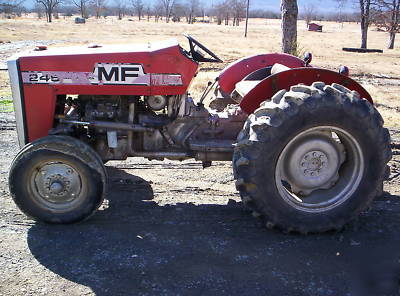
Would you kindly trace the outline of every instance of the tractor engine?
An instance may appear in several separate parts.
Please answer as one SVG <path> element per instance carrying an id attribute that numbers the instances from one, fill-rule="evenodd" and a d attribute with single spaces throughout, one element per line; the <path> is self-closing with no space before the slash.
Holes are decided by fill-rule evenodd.
<path id="1" fill-rule="evenodd" d="M 222 112 L 210 111 L 201 103 L 196 104 L 191 97 L 186 95 L 168 96 L 102 96 L 81 95 L 73 97 L 65 97 L 58 100 L 58 114 L 56 118 L 60 123 L 49 133 L 53 135 L 66 134 L 80 138 L 91 145 L 99 154 L 104 161 L 111 160 L 123 160 L 130 156 L 139 156 L 151 159 L 177 159 L 181 160 L 193 157 L 207 164 L 213 160 L 229 160 L 232 154 L 234 139 L 242 127 L 245 117 L 237 105 L 230 106 Z"/>

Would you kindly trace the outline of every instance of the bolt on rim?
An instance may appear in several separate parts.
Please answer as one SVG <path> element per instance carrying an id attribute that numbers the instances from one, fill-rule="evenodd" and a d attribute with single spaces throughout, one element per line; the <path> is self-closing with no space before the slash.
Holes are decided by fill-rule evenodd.
<path id="1" fill-rule="evenodd" d="M 309 212 L 321 212 L 330 210 L 346 201 L 355 192 L 361 181 L 365 166 L 362 150 L 357 140 L 349 133 L 341 128 L 330 126 L 322 126 L 308 129 L 298 134 L 285 146 L 278 159 L 275 171 L 275 182 L 280 195 L 286 203 L 299 210 Z"/>

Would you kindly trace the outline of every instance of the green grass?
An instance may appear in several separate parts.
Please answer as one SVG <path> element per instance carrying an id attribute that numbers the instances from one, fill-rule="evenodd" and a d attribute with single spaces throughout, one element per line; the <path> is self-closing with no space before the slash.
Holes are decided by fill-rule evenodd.
<path id="1" fill-rule="evenodd" d="M 13 102 L 12 99 L 0 99 L 0 105 L 12 105 Z"/>
<path id="2" fill-rule="evenodd" d="M 12 99 L 4 99 L 0 98 L 0 112 L 10 112 L 14 111 L 13 104 L 13 103 Z"/>

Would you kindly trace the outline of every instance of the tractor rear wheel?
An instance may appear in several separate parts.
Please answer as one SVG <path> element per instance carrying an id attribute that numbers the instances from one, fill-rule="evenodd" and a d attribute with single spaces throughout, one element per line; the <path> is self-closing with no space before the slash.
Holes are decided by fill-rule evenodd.
<path id="1" fill-rule="evenodd" d="M 289 92 L 283 90 L 279 92 L 269 101 L 264 102 L 248 119 L 238 137 L 238 142 L 233 155 L 233 166 L 236 184 L 244 204 L 252 208 L 257 216 L 261 216 L 269 229 L 275 226 L 286 231 L 293 231 L 302 233 L 321 232 L 341 228 L 369 206 L 375 196 L 381 193 L 387 167 L 387 162 L 391 159 L 390 136 L 387 129 L 383 127 L 383 119 L 371 103 L 359 97 L 358 93 L 337 84 L 327 85 L 321 82 L 316 82 L 311 86 L 299 85 L 293 86 Z"/>
<path id="2" fill-rule="evenodd" d="M 74 223 L 87 218 L 95 212 L 101 204 L 106 193 L 106 185 L 107 175 L 101 159 L 91 147 L 77 139 L 65 136 L 47 136 L 29 144 L 22 149 L 13 160 L 9 175 L 9 187 L 12 198 L 20 209 L 26 214 L 36 220 L 48 223 Z"/>

